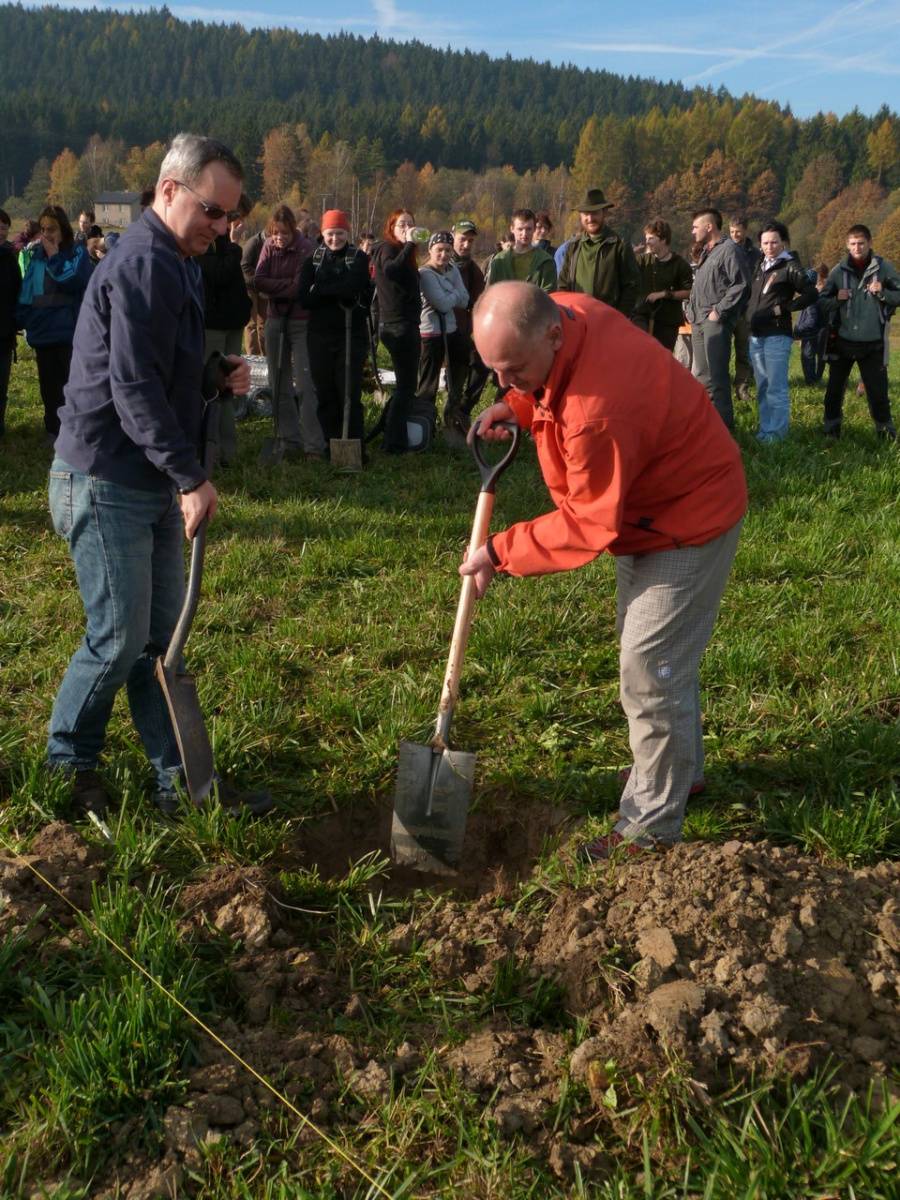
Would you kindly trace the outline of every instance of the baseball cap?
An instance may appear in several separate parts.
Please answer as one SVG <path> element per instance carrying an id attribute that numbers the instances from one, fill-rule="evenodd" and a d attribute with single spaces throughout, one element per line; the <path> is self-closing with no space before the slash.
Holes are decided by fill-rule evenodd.
<path id="1" fill-rule="evenodd" d="M 473 221 L 469 219 L 462 219 L 453 224 L 452 229 L 452 233 L 469 233 L 477 235 L 478 231 Z"/>

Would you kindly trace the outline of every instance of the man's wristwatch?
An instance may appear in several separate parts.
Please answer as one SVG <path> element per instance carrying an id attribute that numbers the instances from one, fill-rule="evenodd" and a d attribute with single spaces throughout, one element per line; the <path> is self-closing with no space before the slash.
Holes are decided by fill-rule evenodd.
<path id="1" fill-rule="evenodd" d="M 196 491 L 207 482 L 206 477 L 197 482 L 186 487 L 179 487 L 177 490 L 179 495 L 188 495 Z"/>

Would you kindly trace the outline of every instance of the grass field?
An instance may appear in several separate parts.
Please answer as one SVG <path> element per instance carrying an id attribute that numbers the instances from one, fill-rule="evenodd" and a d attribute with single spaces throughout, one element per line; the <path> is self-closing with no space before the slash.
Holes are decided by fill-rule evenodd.
<path id="1" fill-rule="evenodd" d="M 221 867 L 276 868 L 289 903 L 317 914 L 300 925 L 310 947 L 391 1000 L 365 1017 L 372 1044 L 398 1046 L 409 1020 L 445 1000 L 441 1038 L 452 1044 L 461 993 L 434 980 L 423 962 L 398 963 L 390 953 L 392 931 L 450 893 L 384 888 L 387 846 L 365 840 L 392 799 L 399 739 L 430 740 L 478 481 L 472 459 L 445 446 L 398 462 L 375 453 L 362 476 L 342 476 L 323 464 L 257 465 L 265 422 L 241 424 L 239 461 L 218 479 L 222 510 L 210 529 L 203 596 L 188 648 L 221 771 L 245 785 L 265 783 L 279 799 L 278 817 L 258 826 L 195 814 L 170 828 L 153 813 L 148 769 L 121 696 L 110 729 L 104 772 L 122 808 L 109 823 L 112 843 L 93 825 L 83 835 L 111 855 L 107 875 L 91 899 L 93 924 L 63 952 L 30 953 L 39 938 L 7 935 L 0 946 L 1 1196 L 85 1199 L 137 1148 L 152 1157 L 161 1143 L 160 1113 L 183 1094 L 196 1035 L 172 1000 L 148 985 L 96 930 L 105 930 L 192 1012 L 222 1018 L 237 1011 L 227 938 L 185 948 L 173 907 L 179 889 Z M 821 390 L 803 387 L 794 351 L 792 437 L 782 445 L 756 444 L 754 405 L 735 406 L 751 502 L 732 578 L 702 671 L 709 789 L 688 811 L 687 839 L 767 839 L 849 867 L 899 858 L 900 450 L 877 441 L 863 401 L 849 394 L 843 439 L 825 444 L 819 434 Z M 251 1147 L 212 1142 L 186 1174 L 185 1193 L 220 1198 L 411 1196 L 546 1197 L 868 1197 L 896 1195 L 896 1117 L 858 1107 L 820 1077 L 801 1086 L 763 1080 L 722 1107 L 699 1112 L 673 1084 L 642 1092 L 641 1127 L 606 1148 L 614 1163 L 602 1182 L 562 1181 L 532 1156 L 527 1143 L 500 1139 L 471 1097 L 452 1090 L 436 1069 L 420 1086 L 390 1095 L 378 1123 L 340 1132 L 340 1146 L 313 1138 L 294 1113 L 275 1103 Z M 498 579 L 477 609 L 454 726 L 454 744 L 479 755 L 472 816 L 560 809 L 584 821 L 584 834 L 606 827 L 618 800 L 610 773 L 631 761 L 618 698 L 613 565 L 607 556 L 579 572 L 531 580 Z M 51 529 L 45 498 L 50 452 L 42 443 L 34 364 L 27 350 L 15 372 L 4 440 L 0 441 L 0 787 L 3 847 L 23 852 L 48 822 L 69 816 L 64 788 L 45 774 L 43 756 L 49 710 L 64 667 L 81 635 L 82 610 L 66 547 Z M 345 813 L 359 824 L 354 866 L 336 875 L 295 854 L 308 820 Z M 498 487 L 493 528 L 538 513 L 549 503 L 528 444 Z M 535 865 L 504 903 L 537 907 L 571 879 L 551 838 Z M 509 979 L 490 1012 L 545 1002 L 525 980 Z M 890 388 L 897 408 L 900 361 L 893 355 Z M 341 1033 L 349 1018 L 336 1011 L 327 1030 Z M 139 1131 L 127 1146 L 108 1130 Z M 349 1169 L 344 1154 L 365 1165 L 366 1178 Z M 851 1154 L 869 1174 L 847 1175 Z M 588 1032 L 571 1022 L 572 1044 Z"/>

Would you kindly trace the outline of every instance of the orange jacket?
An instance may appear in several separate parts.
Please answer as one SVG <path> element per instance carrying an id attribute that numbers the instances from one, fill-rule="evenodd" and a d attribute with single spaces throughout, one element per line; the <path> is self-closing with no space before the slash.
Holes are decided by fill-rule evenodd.
<path id="1" fill-rule="evenodd" d="M 615 555 L 638 554 L 706 543 L 732 528 L 747 510 L 746 482 L 738 449 L 704 389 L 661 345 L 610 307 L 587 296 L 561 292 L 553 297 L 561 309 L 563 340 L 540 398 L 511 391 L 505 397 L 521 426 L 531 430 L 555 510 L 494 535 L 491 546 L 498 569 L 520 576 L 557 572 L 585 565 L 605 550 Z"/>

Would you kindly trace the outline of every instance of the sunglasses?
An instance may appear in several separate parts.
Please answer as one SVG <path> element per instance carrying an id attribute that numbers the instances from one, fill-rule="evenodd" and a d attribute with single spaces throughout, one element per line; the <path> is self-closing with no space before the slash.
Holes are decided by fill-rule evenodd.
<path id="1" fill-rule="evenodd" d="M 226 211 L 219 206 L 209 204 L 189 185 L 176 179 L 172 179 L 176 184 L 185 188 L 196 198 L 208 218 L 215 221 L 225 218 L 231 223 L 240 219 L 242 215 L 239 210 Z"/>

